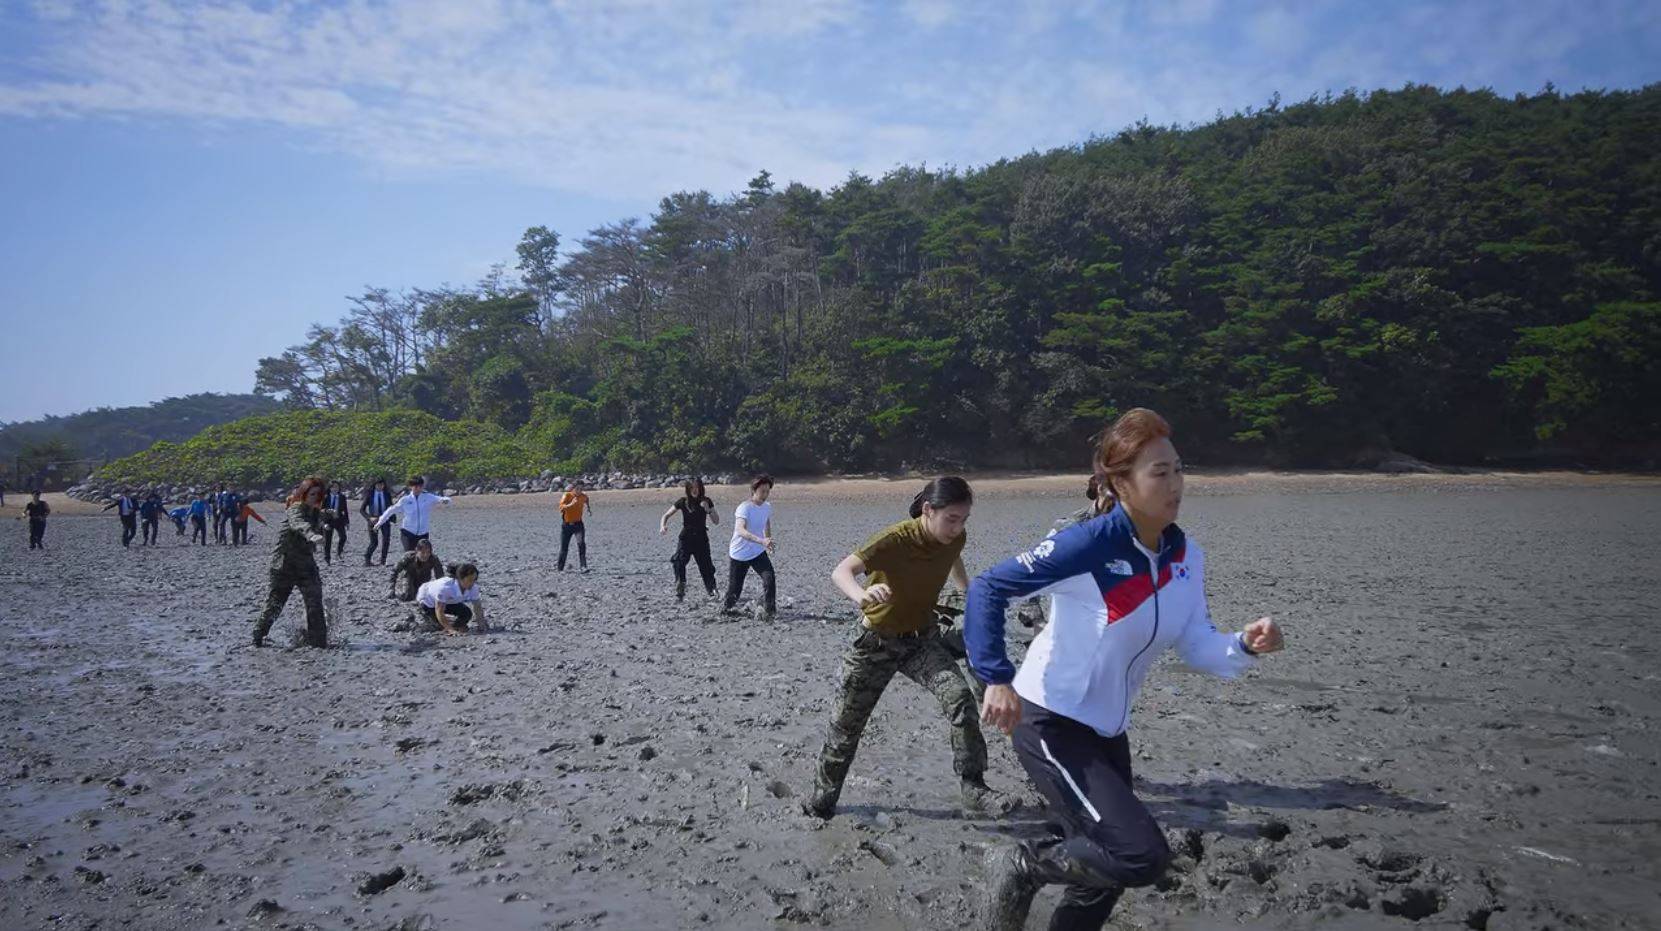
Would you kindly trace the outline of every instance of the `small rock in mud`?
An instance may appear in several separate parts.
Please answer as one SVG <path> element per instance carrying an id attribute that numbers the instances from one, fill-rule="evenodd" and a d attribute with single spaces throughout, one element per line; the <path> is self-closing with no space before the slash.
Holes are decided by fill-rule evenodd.
<path id="1" fill-rule="evenodd" d="M 246 917 L 257 920 L 285 911 L 276 901 L 269 899 L 261 899 L 254 904 L 246 914 Z"/>
<path id="2" fill-rule="evenodd" d="M 397 866 L 389 870 L 369 875 L 360 882 L 357 888 L 358 895 L 369 896 L 376 895 L 405 879 L 406 871 L 402 866 Z"/>

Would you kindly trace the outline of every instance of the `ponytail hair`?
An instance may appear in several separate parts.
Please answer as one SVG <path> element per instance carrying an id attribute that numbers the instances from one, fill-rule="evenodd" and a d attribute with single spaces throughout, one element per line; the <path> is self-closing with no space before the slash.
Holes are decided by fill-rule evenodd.
<path id="1" fill-rule="evenodd" d="M 447 566 L 447 574 L 450 578 L 458 580 L 466 575 L 478 576 L 479 571 L 476 565 L 470 562 L 465 562 L 458 564 L 452 563 Z"/>
<path id="2" fill-rule="evenodd" d="M 972 490 L 966 480 L 957 476 L 946 476 L 931 480 L 914 498 L 909 509 L 909 514 L 913 519 L 922 517 L 925 504 L 934 509 L 939 509 L 960 504 L 972 504 L 973 500 Z"/>

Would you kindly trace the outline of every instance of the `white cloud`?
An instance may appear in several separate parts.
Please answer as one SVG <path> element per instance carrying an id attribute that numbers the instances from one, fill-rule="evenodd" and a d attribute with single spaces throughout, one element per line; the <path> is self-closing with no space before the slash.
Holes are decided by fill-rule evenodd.
<path id="1" fill-rule="evenodd" d="M 902 163 L 969 165 L 1113 131 L 1144 116 L 1158 123 L 1197 121 L 1264 100 L 1277 89 L 1291 99 L 1328 89 L 1393 87 L 1409 81 L 1490 84 L 1521 70 L 1566 85 L 1565 58 L 1604 35 L 1659 26 L 1640 0 L 1586 14 L 1562 0 L 1496 17 L 1488 5 L 1375 7 L 1372 25 L 1359 26 L 1358 7 L 1335 2 L 1239 5 L 1207 0 L 1072 3 L 1061 0 L 910 0 L 900 12 L 877 0 L 610 0 L 345 0 L 325 6 L 299 0 L 60 0 L 40 0 L 9 20 L 32 29 L 26 70 L 0 62 L 0 118 L 168 118 L 220 126 L 254 122 L 290 129 L 298 144 L 345 153 L 379 169 L 419 173 L 459 169 L 499 173 L 535 184 L 639 201 L 676 188 L 735 189 L 761 167 L 781 178 L 834 185 L 851 169 L 877 173 Z"/>

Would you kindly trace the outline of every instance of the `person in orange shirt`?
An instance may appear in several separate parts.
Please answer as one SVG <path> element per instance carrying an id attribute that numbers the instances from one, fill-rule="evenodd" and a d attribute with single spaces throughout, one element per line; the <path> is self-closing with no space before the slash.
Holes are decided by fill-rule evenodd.
<path id="1" fill-rule="evenodd" d="M 251 503 L 244 499 L 240 501 L 237 511 L 230 518 L 230 537 L 232 545 L 248 545 L 249 518 L 256 520 L 263 525 L 267 522 L 254 509 Z"/>
<path id="2" fill-rule="evenodd" d="M 565 571 L 571 540 L 576 539 L 580 566 L 583 572 L 588 570 L 585 535 L 584 514 L 593 515 L 590 500 L 584 491 L 584 483 L 576 480 L 562 496 L 558 505 L 562 517 L 561 542 L 558 564 L 559 571 Z"/>

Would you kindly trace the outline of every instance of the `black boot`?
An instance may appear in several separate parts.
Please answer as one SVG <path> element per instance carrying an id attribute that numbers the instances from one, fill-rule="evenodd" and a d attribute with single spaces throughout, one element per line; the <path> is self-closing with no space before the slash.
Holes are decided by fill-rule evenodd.
<path id="1" fill-rule="evenodd" d="M 1110 916 L 1123 891 L 1121 887 L 1107 887 L 1076 885 L 1069 885 L 1052 914 L 1048 925 L 1049 931 L 1100 931 Z"/>
<path id="2" fill-rule="evenodd" d="M 1021 931 L 1024 927 L 1033 900 L 1041 885 L 1026 844 L 998 846 L 988 850 L 985 858 L 986 886 L 982 907 L 982 925 L 990 931 Z"/>

